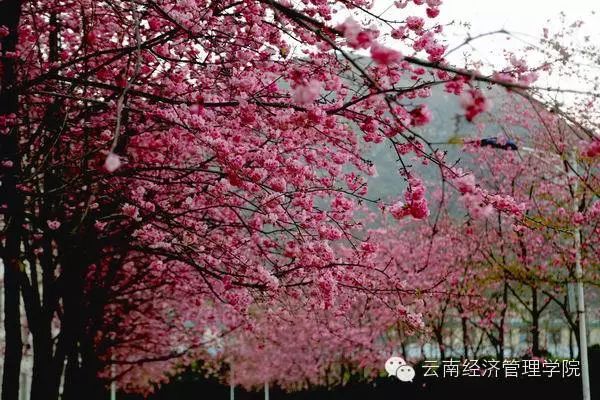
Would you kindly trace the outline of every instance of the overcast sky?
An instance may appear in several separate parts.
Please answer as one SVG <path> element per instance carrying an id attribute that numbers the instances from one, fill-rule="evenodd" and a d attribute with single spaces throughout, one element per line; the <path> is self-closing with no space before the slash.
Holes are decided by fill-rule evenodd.
<path id="1" fill-rule="evenodd" d="M 592 11 L 600 8 L 599 0 L 502 0 L 498 1 L 486 0 L 446 0 L 443 4 L 439 19 L 444 23 L 448 23 L 453 20 L 467 21 L 471 26 L 471 33 L 474 35 L 499 29 L 505 29 L 516 34 L 520 38 L 527 41 L 537 41 L 542 35 L 543 27 L 549 28 L 551 34 L 560 27 L 559 14 L 564 11 L 568 22 L 581 19 L 587 23 L 581 28 L 582 32 L 600 38 L 600 27 L 598 23 L 599 14 L 592 15 Z M 450 42 L 460 43 L 464 37 L 464 30 L 450 27 L 447 30 L 447 37 Z M 485 40 L 485 46 L 490 46 L 499 50 L 507 46 L 506 40 L 498 38 L 494 40 Z M 483 51 L 481 44 L 473 43 L 479 50 Z"/>
<path id="2" fill-rule="evenodd" d="M 586 23 L 579 30 L 577 41 L 587 35 L 592 36 L 592 43 L 600 45 L 600 0 L 444 0 L 437 21 L 445 26 L 453 21 L 469 23 L 470 27 L 469 31 L 472 36 L 501 29 L 509 31 L 515 35 L 510 41 L 504 36 L 485 37 L 472 43 L 473 47 L 465 48 L 452 54 L 447 60 L 456 65 L 462 65 L 464 51 L 469 50 L 476 59 L 480 59 L 496 67 L 506 67 L 503 49 L 517 50 L 529 43 L 537 43 L 543 34 L 543 28 L 549 28 L 550 35 L 560 29 L 560 13 L 564 12 L 569 23 L 579 19 Z M 424 15 L 424 8 L 411 5 L 406 9 L 400 10 L 394 6 L 394 0 L 374 0 L 376 13 L 382 13 L 385 18 L 402 20 L 408 15 Z M 455 25 L 445 27 L 445 35 L 449 49 L 461 44 L 467 36 L 466 27 Z M 587 82 L 574 80 L 559 80 L 552 77 L 548 79 L 540 79 L 540 84 L 584 90 Z M 532 65 L 537 60 L 529 60 Z"/>
<path id="3" fill-rule="evenodd" d="M 541 37 L 543 28 L 548 27 L 551 32 L 559 27 L 559 14 L 564 11 L 569 22 L 579 18 L 587 22 L 583 29 L 600 40 L 600 14 L 592 15 L 593 10 L 600 11 L 600 0 L 448 0 L 444 0 L 438 21 L 445 25 L 453 21 L 467 22 L 471 27 L 470 31 L 473 36 L 479 34 L 500 29 L 504 29 L 517 34 L 525 40 Z M 375 9 L 388 18 L 404 19 L 406 15 L 415 14 L 424 14 L 424 8 L 412 6 L 404 10 L 400 10 L 393 6 L 394 0 L 375 0 Z M 450 49 L 464 40 L 466 31 L 463 27 L 449 26 L 446 30 L 446 36 L 449 42 Z M 490 50 L 507 48 L 506 40 L 500 38 L 493 40 L 485 40 L 485 46 Z M 478 43 L 473 44 L 478 47 Z"/>
<path id="4" fill-rule="evenodd" d="M 440 15 L 441 20 L 447 22 L 453 19 L 462 19 L 471 23 L 475 31 L 484 31 L 504 27 L 510 29 L 539 35 L 547 19 L 556 19 L 557 15 L 562 11 L 572 18 L 584 18 L 589 21 L 590 11 L 599 8 L 598 0 L 495 0 L 446 0 L 441 7 L 442 11 Z M 387 0 L 379 0 L 384 2 Z"/>

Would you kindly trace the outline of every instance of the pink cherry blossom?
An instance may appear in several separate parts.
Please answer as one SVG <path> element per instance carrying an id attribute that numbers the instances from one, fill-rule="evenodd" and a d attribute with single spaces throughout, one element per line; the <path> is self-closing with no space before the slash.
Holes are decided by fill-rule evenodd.
<path id="1" fill-rule="evenodd" d="M 402 58 L 401 53 L 397 51 L 378 44 L 373 44 L 371 47 L 371 56 L 373 60 L 379 64 L 385 65 L 389 65 L 394 63 L 398 63 Z"/>
<path id="2" fill-rule="evenodd" d="M 121 165 L 120 157 L 117 155 L 111 152 L 112 153 L 109 153 L 105 160 L 104 164 L 104 168 L 109 172 L 113 172 L 117 170 Z"/>
<path id="3" fill-rule="evenodd" d="M 420 105 L 410 112 L 410 116 L 412 117 L 412 124 L 415 126 L 422 126 L 428 124 L 433 119 L 433 114 L 430 110 L 427 105 Z"/>
<path id="4" fill-rule="evenodd" d="M 370 47 L 378 35 L 377 30 L 369 29 L 363 27 L 350 16 L 344 23 L 338 26 L 339 31 L 340 30 L 350 46 L 356 49 L 365 49 Z"/>
<path id="5" fill-rule="evenodd" d="M 406 23 L 408 28 L 412 30 L 417 31 L 421 30 L 424 26 L 425 21 L 422 18 L 418 17 L 411 16 L 407 18 Z"/>
<path id="6" fill-rule="evenodd" d="M 596 138 L 594 138 L 590 143 L 586 143 L 584 144 L 585 148 L 582 153 L 587 157 L 591 157 L 591 158 L 600 156 L 600 139 Z"/>
<path id="7" fill-rule="evenodd" d="M 47 223 L 48 228 L 52 230 L 56 230 L 60 228 L 61 224 L 61 222 L 57 220 L 48 220 Z"/>
<path id="8" fill-rule="evenodd" d="M 486 98 L 480 90 L 474 89 L 470 89 L 462 93 L 460 98 L 461 100 L 461 105 L 465 111 L 465 117 L 468 121 L 472 121 L 478 115 L 489 110 L 491 106 L 491 102 Z"/>
<path id="9" fill-rule="evenodd" d="M 323 88 L 322 83 L 316 80 L 311 80 L 305 85 L 300 85 L 294 89 L 293 100 L 297 103 L 303 105 L 309 104 L 314 102 L 319 96 Z"/>

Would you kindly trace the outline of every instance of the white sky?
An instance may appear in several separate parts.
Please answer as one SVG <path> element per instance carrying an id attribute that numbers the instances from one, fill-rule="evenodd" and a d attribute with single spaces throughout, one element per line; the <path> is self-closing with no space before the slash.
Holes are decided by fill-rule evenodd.
<path id="1" fill-rule="evenodd" d="M 445 26 L 444 36 L 448 42 L 448 48 L 452 48 L 463 42 L 467 34 L 467 28 L 457 25 L 446 26 L 452 22 L 467 23 L 471 26 L 468 32 L 473 36 L 483 33 L 504 29 L 519 37 L 508 42 L 505 37 L 487 37 L 472 43 L 486 58 L 493 52 L 501 56 L 502 50 L 507 48 L 515 49 L 519 46 L 524 46 L 524 42 L 519 43 L 519 39 L 533 43 L 538 42 L 542 36 L 544 27 L 548 27 L 551 35 L 560 28 L 559 16 L 562 11 L 566 14 L 566 21 L 571 22 L 580 19 L 586 22 L 580 31 L 597 39 L 595 43 L 600 44 L 600 0 L 443 0 L 440 14 L 435 21 Z M 425 7 L 410 4 L 402 10 L 394 6 L 395 0 L 373 0 L 374 4 L 373 12 L 387 19 L 403 21 L 408 15 L 425 16 Z M 341 23 L 348 15 L 347 11 L 342 11 L 334 17 L 334 23 Z M 460 50 L 449 58 L 449 62 L 460 64 L 462 58 Z M 364 23 L 368 24 L 368 20 L 358 18 Z M 365 14 L 353 13 L 356 17 Z M 426 22 L 432 23 L 427 17 Z M 591 14 L 595 9 L 596 15 Z M 504 61 L 501 57 L 497 61 Z"/>
<path id="2" fill-rule="evenodd" d="M 471 26 L 471 36 L 500 29 L 505 29 L 516 34 L 520 38 L 527 41 L 535 42 L 541 38 L 544 26 L 549 28 L 550 34 L 560 28 L 559 16 L 561 12 L 565 12 L 567 21 L 572 21 L 580 19 L 586 22 L 581 29 L 581 31 L 600 39 L 600 14 L 592 15 L 592 10 L 600 10 L 600 2 L 596 0 L 496 0 L 446 0 L 441 7 L 440 19 L 441 23 L 448 23 L 454 20 L 468 22 Z M 482 51 L 494 51 L 499 52 L 508 45 L 505 39 L 498 37 L 494 40 L 487 38 L 472 44 Z M 450 43 L 459 44 L 464 40 L 464 29 L 449 27 L 446 32 L 447 37 Z M 492 49 L 481 49 L 490 45 Z"/>
<path id="3" fill-rule="evenodd" d="M 543 34 L 543 28 L 549 28 L 550 37 L 561 28 L 560 13 L 564 11 L 568 24 L 580 19 L 586 23 L 578 30 L 578 35 L 575 39 L 577 47 L 583 44 L 583 37 L 589 35 L 596 46 L 600 46 L 600 0 L 444 0 L 441 8 L 441 12 L 436 21 L 444 26 L 453 21 L 468 23 L 470 28 L 456 24 L 446 27 L 444 33 L 449 50 L 463 43 L 469 31 L 471 36 L 503 29 L 515 35 L 508 40 L 506 35 L 488 36 L 472 42 L 472 47 L 464 47 L 449 56 L 447 61 L 458 66 L 464 66 L 464 53 L 468 51 L 473 55 L 469 59 L 479 59 L 497 68 L 501 68 L 507 66 L 502 50 L 513 50 L 516 54 L 523 53 L 518 51 L 529 43 L 538 43 Z M 413 3 L 404 9 L 399 9 L 394 6 L 394 0 L 374 0 L 374 12 L 388 19 L 403 20 L 409 15 L 425 16 L 425 6 L 416 7 Z M 583 90 L 590 90 L 589 83 L 581 80 L 542 76 L 536 85 Z M 594 76 L 600 73 L 600 65 L 596 63 L 589 69 Z M 528 59 L 529 66 L 537 66 L 542 57 L 537 60 Z M 341 19 L 342 15 L 336 17 Z"/>
<path id="4" fill-rule="evenodd" d="M 567 22 L 582 18 L 586 23 L 581 30 L 600 39 L 600 14 L 592 15 L 593 10 L 600 11 L 600 0 L 448 0 L 444 0 L 437 21 L 444 25 L 454 22 L 467 22 L 470 26 L 470 32 L 472 36 L 482 33 L 503 29 L 517 34 L 524 39 L 539 39 L 542 35 L 543 28 L 548 27 L 551 33 L 560 26 L 559 15 L 563 11 L 567 17 Z M 374 0 L 376 13 L 381 13 L 385 18 L 402 20 L 408 15 L 424 15 L 424 7 L 411 5 L 404 9 L 398 9 L 393 6 L 395 0 Z M 465 27 L 450 26 L 445 29 L 445 35 L 448 39 L 450 49 L 464 40 L 466 32 Z M 506 40 L 500 38 L 493 40 L 487 38 L 482 41 L 489 50 L 494 49 L 500 51 L 507 46 Z"/>
<path id="5" fill-rule="evenodd" d="M 568 17 L 585 19 L 590 20 L 590 11 L 600 9 L 600 3 L 596 0 L 494 0 L 446 0 L 441 7 L 440 19 L 445 22 L 455 19 L 471 22 L 475 32 L 480 32 L 504 27 L 508 29 L 539 35 L 547 19 L 555 19 L 562 10 Z"/>
<path id="6" fill-rule="evenodd" d="M 509 41 L 503 36 L 486 37 L 472 43 L 478 53 L 473 53 L 494 65 L 506 66 L 502 52 L 503 48 L 515 49 L 522 48 L 526 42 L 537 43 L 542 36 L 544 27 L 549 28 L 550 36 L 561 28 L 560 13 L 564 12 L 566 20 L 570 23 L 579 19 L 585 22 L 579 30 L 576 40 L 577 46 L 582 45 L 584 35 L 590 35 L 594 44 L 600 47 L 600 1 L 596 0 L 465 0 L 446 0 L 441 7 L 440 22 L 446 23 L 456 20 L 467 21 L 471 26 L 471 36 L 504 28 L 517 36 Z M 541 76 L 536 85 L 587 91 L 592 90 L 591 82 L 580 79 L 555 76 Z M 448 28 L 446 34 L 451 49 L 464 41 L 464 29 Z M 450 63 L 461 64 L 461 51 L 449 56 Z M 587 69 L 589 75 L 598 76 L 600 65 Z M 572 95 L 561 95 L 560 100 L 571 104 Z M 535 60 L 528 60 L 532 65 Z"/>

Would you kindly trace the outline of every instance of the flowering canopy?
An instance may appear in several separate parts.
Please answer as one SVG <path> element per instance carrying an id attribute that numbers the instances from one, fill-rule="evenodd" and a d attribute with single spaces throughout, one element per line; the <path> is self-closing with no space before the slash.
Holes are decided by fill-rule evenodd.
<path id="1" fill-rule="evenodd" d="M 474 186 L 462 172 L 446 164 L 442 153 L 432 150 L 416 130 L 435 118 L 431 110 L 414 99 L 430 97 L 432 85 L 444 85 L 447 92 L 459 95 L 468 121 L 489 109 L 489 103 L 471 81 L 483 78 L 447 67 L 442 61 L 446 49 L 438 38 L 442 28 L 432 21 L 439 13 L 440 0 L 413 1 L 424 9 L 428 19 L 407 15 L 405 21 L 384 21 L 394 42 L 407 44 L 427 61 L 405 56 L 380 40 L 387 31 L 349 19 L 337 24 L 332 17 L 343 9 L 367 16 L 371 1 L 336 2 L 306 1 L 301 6 L 288 1 L 252 0 L 227 3 L 206 1 L 109 1 L 63 0 L 0 6 L 2 46 L 2 108 L 0 117 L 2 169 L 3 261 L 9 272 L 5 285 L 22 290 L 35 353 L 32 398 L 58 397 L 63 364 L 67 361 L 66 397 L 78 398 L 78 390 L 98 374 L 132 390 L 148 390 L 175 366 L 207 355 L 215 339 L 234 331 L 247 331 L 246 344 L 229 350 L 232 357 L 241 357 L 261 341 L 289 340 L 285 322 L 293 315 L 299 325 L 298 349 L 307 349 L 316 339 L 330 348 L 355 341 L 367 347 L 389 326 L 400 324 L 411 330 L 420 327 L 422 307 L 410 312 L 402 303 L 402 292 L 414 292 L 418 278 L 409 283 L 380 269 L 379 232 L 364 230 L 369 222 L 367 176 L 376 174 L 376 168 L 365 156 L 365 143 L 389 143 L 399 157 L 399 186 L 408 183 L 404 196 L 379 205 L 395 219 L 425 219 L 430 213 L 423 182 L 402 160 L 408 155 L 438 165 L 466 196 L 498 210 L 520 216 L 524 209 L 512 198 Z M 333 332 L 315 339 L 318 318 Z M 369 48 L 373 64 L 351 52 Z M 20 334 L 7 337 L 7 348 L 20 344 Z M 311 371 L 322 371 L 329 360 L 310 364 Z M 247 384 L 274 376 L 246 376 Z M 278 362 L 267 351 L 270 367 L 279 370 Z M 60 331 L 56 345 L 52 344 L 52 329 Z M 18 289 L 13 316 L 18 321 Z"/>

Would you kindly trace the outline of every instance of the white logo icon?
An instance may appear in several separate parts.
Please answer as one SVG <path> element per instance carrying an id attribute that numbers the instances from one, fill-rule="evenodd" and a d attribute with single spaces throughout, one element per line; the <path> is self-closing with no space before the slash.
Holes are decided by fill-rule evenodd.
<path id="1" fill-rule="evenodd" d="M 399 357 L 391 357 L 386 361 L 385 365 L 385 369 L 389 376 L 396 376 L 400 381 L 405 382 L 411 382 L 415 376 L 415 370 L 411 366 L 407 364 L 403 358 Z"/>
<path id="2" fill-rule="evenodd" d="M 399 367 L 396 372 L 396 375 L 399 380 L 403 382 L 412 382 L 414 377 L 415 377 L 415 370 L 409 365 L 405 365 Z"/>

